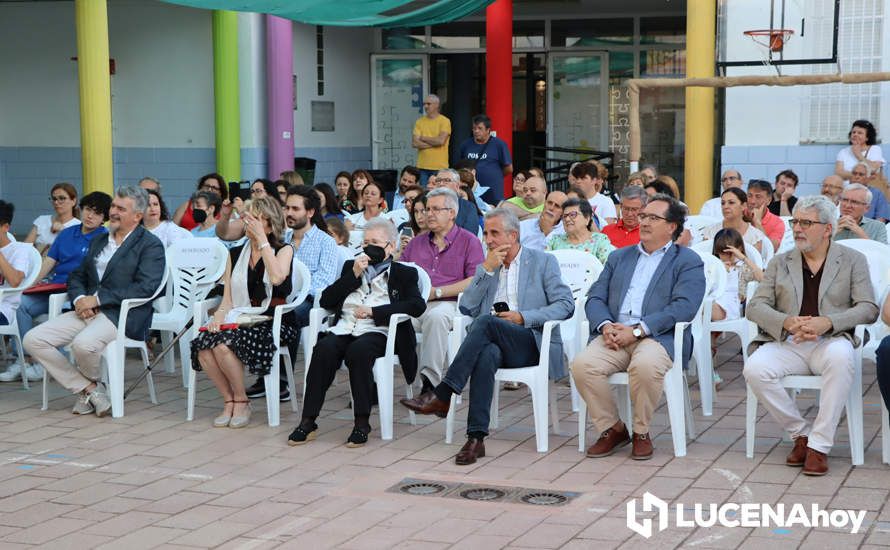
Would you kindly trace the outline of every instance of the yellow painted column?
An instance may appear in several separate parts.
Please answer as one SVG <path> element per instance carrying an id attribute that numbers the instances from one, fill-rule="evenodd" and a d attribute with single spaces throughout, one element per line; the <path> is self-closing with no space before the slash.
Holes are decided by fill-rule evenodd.
<path id="1" fill-rule="evenodd" d="M 705 201 L 711 197 L 714 168 L 715 126 L 715 88 L 686 88 L 685 123 L 685 171 L 684 175 L 685 193 L 684 198 L 692 213 L 697 213 Z M 687 0 L 686 63 L 686 77 L 714 77 L 716 38 L 716 2 L 712 0 Z"/>
<path id="2" fill-rule="evenodd" d="M 106 0 L 75 0 L 76 41 L 77 45 L 82 159 L 83 194 L 99 190 L 112 195 L 114 186 L 113 173 L 111 107 L 107 6 Z"/>

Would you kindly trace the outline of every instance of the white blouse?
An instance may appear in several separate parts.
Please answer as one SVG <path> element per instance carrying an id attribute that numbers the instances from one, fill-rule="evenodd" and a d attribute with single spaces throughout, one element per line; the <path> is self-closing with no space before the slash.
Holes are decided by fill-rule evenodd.
<path id="1" fill-rule="evenodd" d="M 41 215 L 34 220 L 33 224 L 37 229 L 37 236 L 34 244 L 38 248 L 47 247 L 52 245 L 58 233 L 53 233 L 52 230 L 53 219 L 52 215 Z M 81 220 L 73 218 L 64 224 L 63 229 L 80 224 Z"/>

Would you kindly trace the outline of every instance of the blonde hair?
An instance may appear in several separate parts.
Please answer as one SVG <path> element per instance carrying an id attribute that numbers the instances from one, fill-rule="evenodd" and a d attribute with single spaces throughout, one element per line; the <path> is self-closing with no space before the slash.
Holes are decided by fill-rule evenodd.
<path id="1" fill-rule="evenodd" d="M 679 200 L 680 196 L 679 187 L 675 179 L 670 176 L 662 174 L 656 177 L 656 181 L 658 181 L 664 184 L 670 188 L 673 192 L 675 197 Z"/>
<path id="2" fill-rule="evenodd" d="M 288 184 L 288 186 L 295 185 L 304 185 L 304 181 L 301 175 L 294 171 L 285 171 L 280 174 L 280 179 L 285 180 Z"/>
<path id="3" fill-rule="evenodd" d="M 250 214 L 257 217 L 261 216 L 266 218 L 269 222 L 272 235 L 274 238 L 273 247 L 277 248 L 282 242 L 284 231 L 285 223 L 283 211 L 277 198 L 267 197 L 259 197 L 246 202 L 244 210 Z"/>

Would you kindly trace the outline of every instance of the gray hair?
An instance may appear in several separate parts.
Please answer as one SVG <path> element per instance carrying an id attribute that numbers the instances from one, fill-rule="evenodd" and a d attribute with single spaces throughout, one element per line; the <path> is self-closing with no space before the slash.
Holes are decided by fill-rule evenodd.
<path id="1" fill-rule="evenodd" d="M 160 193 L 162 188 L 161 184 L 157 178 L 150 176 L 145 176 L 140 179 L 138 183 L 140 184 L 144 181 L 150 181 L 154 183 L 157 187 L 157 192 Z"/>
<path id="2" fill-rule="evenodd" d="M 366 233 L 370 230 L 381 230 L 389 243 L 395 244 L 399 238 L 395 227 L 392 222 L 384 218 L 377 217 L 372 219 L 365 224 L 364 232 Z"/>
<path id="3" fill-rule="evenodd" d="M 871 190 L 867 186 L 857 183 L 852 183 L 843 188 L 842 194 L 851 191 L 855 191 L 862 190 L 866 192 L 866 201 L 867 205 L 870 205 L 873 199 L 873 194 Z"/>
<path id="4" fill-rule="evenodd" d="M 440 103 L 440 98 L 435 94 L 428 94 L 426 97 L 431 99 L 434 102 L 438 104 Z"/>
<path id="5" fill-rule="evenodd" d="M 460 178 L 459 173 L 455 170 L 450 168 L 446 168 L 437 171 L 437 175 L 441 173 L 448 173 L 451 180 L 458 183 L 460 182 Z"/>
<path id="6" fill-rule="evenodd" d="M 866 177 L 871 177 L 873 173 L 873 171 L 871 167 L 867 162 L 863 161 L 859 161 L 854 165 L 853 169 L 854 169 L 859 166 L 861 166 L 865 168 L 866 172 Z M 852 168 L 851 171 L 852 173 Z"/>
<path id="7" fill-rule="evenodd" d="M 148 193 L 142 188 L 138 186 L 124 186 L 117 189 L 115 195 L 119 198 L 127 199 L 128 198 L 133 200 L 135 210 L 143 214 L 146 212 L 148 205 Z"/>
<path id="8" fill-rule="evenodd" d="M 795 217 L 800 210 L 813 210 L 817 212 L 820 222 L 826 224 L 831 224 L 834 233 L 836 232 L 839 213 L 837 206 L 827 198 L 821 195 L 805 196 L 797 201 L 793 210 Z"/>
<path id="9" fill-rule="evenodd" d="M 520 233 L 520 223 L 518 218 L 513 211 L 503 207 L 497 207 L 490 210 L 484 215 L 484 219 L 488 220 L 492 218 L 498 217 L 502 220 L 505 230 Z"/>
<path id="10" fill-rule="evenodd" d="M 429 199 L 440 196 L 444 197 L 446 205 L 457 213 L 459 209 L 459 199 L 457 194 L 452 189 L 439 187 L 426 194 L 426 200 L 429 201 Z"/>
<path id="11" fill-rule="evenodd" d="M 629 185 L 624 187 L 620 195 L 620 200 L 632 200 L 637 199 L 641 200 L 643 207 L 648 203 L 648 195 L 645 190 L 645 188 L 633 185 Z"/>

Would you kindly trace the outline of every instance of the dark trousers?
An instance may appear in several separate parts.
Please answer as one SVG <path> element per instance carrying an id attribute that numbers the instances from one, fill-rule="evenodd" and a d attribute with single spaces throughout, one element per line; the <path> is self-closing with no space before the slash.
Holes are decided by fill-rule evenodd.
<path id="1" fill-rule="evenodd" d="M 498 368 L 516 368 L 532 366 L 538 362 L 539 353 L 533 330 L 490 315 L 485 315 L 478 318 L 471 324 L 468 334 L 443 378 L 443 382 L 458 394 L 470 379 L 470 400 L 468 416 L 467 433 L 488 433 L 491 401 L 493 396 L 495 374 Z"/>
<path id="2" fill-rule="evenodd" d="M 886 407 L 890 411 L 890 336 L 884 337 L 876 351 L 876 368 L 877 382 L 883 398 Z"/>
<path id="3" fill-rule="evenodd" d="M 294 322 L 290 324 L 299 331 L 303 328 L 309 325 L 309 315 L 312 308 L 314 300 L 310 294 L 303 303 L 298 306 L 291 312 L 294 318 Z M 279 377 L 283 383 L 282 388 L 287 388 L 287 378 L 285 366 L 285 359 L 281 358 L 279 362 Z M 291 359 L 295 361 L 300 342 L 299 336 L 297 340 L 289 344 L 288 347 Z M 262 383 L 263 376 L 257 377 L 257 383 Z"/>
<path id="4" fill-rule="evenodd" d="M 337 335 L 328 332 L 319 339 L 314 348 L 307 376 L 302 418 L 314 418 L 319 415 L 328 389 L 333 382 L 337 371 L 344 360 L 349 373 L 349 381 L 352 395 L 354 416 L 370 416 L 372 403 L 373 379 L 372 367 L 376 359 L 384 355 L 386 348 L 386 336 L 379 333 L 368 333 L 358 337 L 347 335 Z"/>

